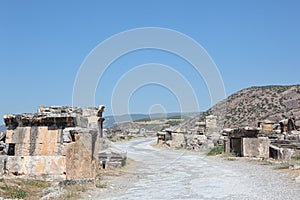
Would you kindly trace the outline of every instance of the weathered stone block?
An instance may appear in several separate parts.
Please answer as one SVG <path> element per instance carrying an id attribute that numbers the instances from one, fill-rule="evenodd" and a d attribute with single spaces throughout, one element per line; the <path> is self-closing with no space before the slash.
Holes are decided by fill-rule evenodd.
<path id="1" fill-rule="evenodd" d="M 100 152 L 99 153 L 99 162 L 103 169 L 104 168 L 106 169 L 111 168 L 118 168 L 124 166 L 126 163 L 127 153 L 123 151 L 117 149 L 111 148 L 108 149 Z"/>
<path id="2" fill-rule="evenodd" d="M 85 178 L 92 179 L 96 177 L 98 170 L 98 159 L 92 155 L 88 148 L 79 140 L 79 141 L 72 143 L 71 143 L 67 145 L 66 156 L 66 179 L 69 180 L 74 179 Z"/>
<path id="3" fill-rule="evenodd" d="M 75 126 L 84 128 L 88 128 L 88 123 L 89 123 L 87 118 L 82 116 L 76 116 L 75 121 Z"/>
<path id="4" fill-rule="evenodd" d="M 257 138 L 242 138 L 242 156 L 247 157 L 253 157 L 264 158 L 268 158 L 269 156 L 269 148 L 270 142 L 268 137 L 259 137 Z"/>
<path id="5" fill-rule="evenodd" d="M 89 116 L 88 118 L 87 116 L 88 122 L 88 128 L 98 128 L 98 119 L 100 119 L 96 116 Z"/>
<path id="6" fill-rule="evenodd" d="M 53 180 L 58 181 L 65 180 L 66 176 L 66 160 L 65 156 L 0 156 L 0 163 L 1 169 L 6 168 L 8 175 L 23 176 L 30 178 L 33 178 L 41 180 Z"/>
<path id="7" fill-rule="evenodd" d="M 224 151 L 225 153 L 229 153 L 231 151 L 230 146 L 230 139 L 229 138 L 225 136 L 223 140 Z"/>
<path id="8" fill-rule="evenodd" d="M 49 130 L 48 127 L 44 126 L 40 126 L 39 128 L 38 126 L 38 130 L 36 143 L 40 143 L 40 144 L 44 143 L 48 143 L 52 142 L 57 143 L 58 134 L 58 130 Z"/>
<path id="9" fill-rule="evenodd" d="M 17 127 L 16 129 L 12 130 L 7 130 L 6 141 L 6 143 L 23 143 L 27 141 L 29 141 L 30 137 L 30 133 L 31 127 Z"/>
<path id="10" fill-rule="evenodd" d="M 48 127 L 38 127 L 38 134 L 36 140 L 35 146 L 34 155 L 40 156 L 45 155 L 52 156 L 59 155 L 59 149 L 60 143 L 58 143 L 60 136 L 59 132 L 60 133 L 59 129 L 53 130 L 49 130 Z"/>

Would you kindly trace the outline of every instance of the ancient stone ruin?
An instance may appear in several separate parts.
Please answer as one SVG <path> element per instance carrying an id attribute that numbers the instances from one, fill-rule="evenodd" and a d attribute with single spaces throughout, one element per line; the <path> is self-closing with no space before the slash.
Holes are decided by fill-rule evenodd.
<path id="1" fill-rule="evenodd" d="M 211 115 L 205 117 L 203 121 L 195 121 L 195 127 L 187 129 L 184 125 L 176 127 L 172 129 L 169 128 L 157 133 L 157 144 L 160 145 L 175 149 L 180 148 L 199 151 L 206 151 L 216 146 L 223 146 L 226 153 L 233 153 L 237 156 L 248 157 L 252 157 L 264 159 L 270 158 L 286 160 L 296 157 L 296 158 L 300 158 L 300 118 L 295 117 L 291 112 L 289 117 L 283 115 L 283 119 L 276 123 L 273 121 L 267 119 L 259 122 L 257 127 L 251 127 L 247 126 L 230 129 L 229 128 L 221 130 L 218 126 L 218 117 Z"/>
<path id="2" fill-rule="evenodd" d="M 218 144 L 220 137 L 219 129 L 217 125 L 217 116 L 210 115 L 205 117 L 205 121 L 197 121 L 192 129 L 189 129 L 184 126 L 179 125 L 173 129 L 169 128 L 157 133 L 157 145 L 164 145 L 174 149 L 181 148 L 191 150 L 200 151 L 204 150 L 205 151 L 212 148 Z"/>
<path id="3" fill-rule="evenodd" d="M 290 117 L 283 116 L 286 117 L 277 123 L 269 120 L 265 120 L 261 122 L 258 122 L 258 127 L 249 127 L 230 129 L 224 129 L 222 133 L 224 141 L 224 152 L 234 152 L 238 156 L 250 157 L 265 158 L 271 158 L 283 160 L 288 160 L 295 157 L 300 158 L 300 119 L 295 117 L 291 113 Z"/>
<path id="4" fill-rule="evenodd" d="M 260 134 L 260 129 L 258 128 L 249 127 L 246 127 L 242 128 L 238 128 L 231 130 L 226 130 L 226 128 L 223 132 L 224 144 L 224 151 L 228 153 L 228 152 L 232 152 L 236 154 L 238 156 L 247 157 L 268 158 L 269 156 L 269 147 L 270 143 L 269 138 L 262 134 Z"/>
<path id="5" fill-rule="evenodd" d="M 47 180 L 53 180 L 58 181 L 76 179 L 91 179 L 95 178 L 99 171 L 98 153 L 103 148 L 102 135 L 103 121 L 102 114 L 104 110 L 104 106 L 84 108 L 65 106 L 42 107 L 39 108 L 37 113 L 31 114 L 8 114 L 4 116 L 4 121 L 7 127 L 6 136 L 1 135 L 2 143 L 2 154 L 0 157 L 0 174 Z"/>
<path id="6" fill-rule="evenodd" d="M 127 157 L 127 153 L 119 149 L 115 148 L 108 148 L 99 152 L 99 162 L 100 166 L 102 169 L 119 168 L 125 166 Z"/>

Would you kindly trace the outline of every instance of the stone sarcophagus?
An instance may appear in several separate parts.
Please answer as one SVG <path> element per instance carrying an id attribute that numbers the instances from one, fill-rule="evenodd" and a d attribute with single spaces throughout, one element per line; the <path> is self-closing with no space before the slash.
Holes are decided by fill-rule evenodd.
<path id="1" fill-rule="evenodd" d="M 5 154 L 0 157 L 0 174 L 5 175 L 12 175 L 36 178 L 36 179 L 55 180 L 59 181 L 63 180 L 78 179 L 84 178 L 91 179 L 95 178 L 98 172 L 98 153 L 101 144 L 102 126 L 103 119 L 102 114 L 104 106 L 81 109 L 80 107 L 58 106 L 52 107 L 40 107 L 37 113 L 31 114 L 9 114 L 4 116 L 4 120 L 7 127 L 6 136 L 4 141 L 5 147 L 2 154 Z"/>

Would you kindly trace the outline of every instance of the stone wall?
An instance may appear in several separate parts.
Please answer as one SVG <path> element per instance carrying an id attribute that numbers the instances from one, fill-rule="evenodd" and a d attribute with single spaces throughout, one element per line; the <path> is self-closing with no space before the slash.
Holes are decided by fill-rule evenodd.
<path id="1" fill-rule="evenodd" d="M 0 173 L 2 175 L 13 175 L 19 177 L 33 178 L 33 179 L 57 181 L 66 180 L 66 156 L 0 156 L 0 168 L 1 166 Z"/>
<path id="2" fill-rule="evenodd" d="M 63 145 L 62 136 L 62 129 L 51 130 L 46 126 L 35 126 L 31 127 L 25 126 L 27 127 L 18 127 L 15 129 L 11 129 L 7 130 L 6 135 L 6 143 L 9 145 L 14 145 L 14 152 L 7 150 L 8 155 L 23 156 L 34 156 L 38 155 L 43 156 L 53 156 L 62 154 L 62 143 Z"/>

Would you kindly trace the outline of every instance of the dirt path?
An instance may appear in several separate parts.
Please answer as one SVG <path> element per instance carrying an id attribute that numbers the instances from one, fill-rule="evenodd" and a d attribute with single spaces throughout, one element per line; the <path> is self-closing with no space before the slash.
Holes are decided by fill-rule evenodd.
<path id="1" fill-rule="evenodd" d="M 284 199 L 300 199 L 300 185 L 294 182 L 289 175 L 278 170 L 273 170 L 272 166 L 261 165 L 250 163 L 246 161 L 226 161 L 219 158 L 211 157 L 207 157 L 200 153 L 184 151 L 176 151 L 162 150 L 151 146 L 156 140 L 152 138 L 145 138 L 116 144 L 119 148 L 126 149 L 128 153 L 128 157 L 135 161 L 129 161 L 129 165 L 124 168 L 122 172 L 114 172 L 103 180 L 106 184 L 106 188 L 91 191 L 84 199 L 185 199 Z"/>

